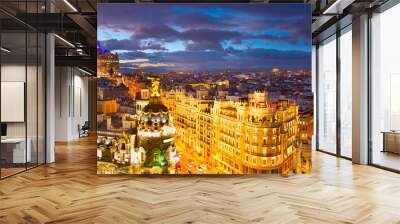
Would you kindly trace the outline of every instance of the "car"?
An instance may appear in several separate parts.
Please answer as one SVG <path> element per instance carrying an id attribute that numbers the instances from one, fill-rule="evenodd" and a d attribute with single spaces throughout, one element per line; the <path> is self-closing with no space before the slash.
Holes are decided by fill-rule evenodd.
<path id="1" fill-rule="evenodd" d="M 192 168 L 193 166 L 194 168 L 195 162 L 191 159 L 189 159 L 188 162 L 188 167 Z"/>
<path id="2" fill-rule="evenodd" d="M 203 170 L 207 170 L 207 165 L 205 164 L 201 164 L 200 166 Z"/>

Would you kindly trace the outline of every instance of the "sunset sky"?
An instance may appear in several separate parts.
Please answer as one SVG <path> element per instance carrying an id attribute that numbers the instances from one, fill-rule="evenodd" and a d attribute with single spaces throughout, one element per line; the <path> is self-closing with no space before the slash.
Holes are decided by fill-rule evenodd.
<path id="1" fill-rule="evenodd" d="M 266 70 L 272 67 L 279 67 L 287 69 L 311 69 L 311 10 L 309 5 L 289 4 L 114 4 L 98 4 L 98 41 L 102 47 L 120 55 L 120 65 L 123 71 L 128 71 L 132 69 L 141 69 L 159 71 L 219 71 L 226 70 L 255 71 Z"/>

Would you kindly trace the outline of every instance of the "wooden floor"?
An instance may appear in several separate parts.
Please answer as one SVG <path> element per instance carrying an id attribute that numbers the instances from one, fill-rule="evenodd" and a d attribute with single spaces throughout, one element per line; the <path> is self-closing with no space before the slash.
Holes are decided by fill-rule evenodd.
<path id="1" fill-rule="evenodd" d="M 0 177 L 5 177 L 10 176 L 17 173 L 22 172 L 26 170 L 25 167 L 21 168 L 17 167 L 19 168 L 8 168 L 10 167 L 4 168 L 5 167 L 1 168 L 1 174 L 2 176 Z"/>
<path id="2" fill-rule="evenodd" d="M 400 175 L 372 167 L 353 165 L 348 161 L 320 153 L 313 154 L 313 173 L 309 175 L 294 175 L 287 178 L 279 176 L 264 175 L 254 176 L 240 176 L 206 177 L 202 176 L 186 177 L 159 177 L 111 176 L 101 177 L 96 175 L 96 152 L 94 139 L 87 139 L 77 142 L 57 145 L 56 164 L 40 167 L 0 181 L 0 223 L 138 223 L 291 223 L 400 223 Z"/>
<path id="3" fill-rule="evenodd" d="M 389 152 L 382 152 L 378 150 L 374 150 L 373 159 L 373 163 L 379 165 L 393 169 L 398 170 L 400 170 L 400 155 L 398 154 L 393 153 Z"/>

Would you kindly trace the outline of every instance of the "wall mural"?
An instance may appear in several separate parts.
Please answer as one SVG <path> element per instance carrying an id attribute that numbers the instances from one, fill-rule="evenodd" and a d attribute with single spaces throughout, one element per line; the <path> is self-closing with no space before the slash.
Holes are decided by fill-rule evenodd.
<path id="1" fill-rule="evenodd" d="M 311 9 L 307 4 L 108 4 L 98 4 L 97 87 L 97 170 L 98 174 L 278 174 L 309 173 L 311 169 L 311 140 L 313 132 L 313 95 L 311 85 Z"/>

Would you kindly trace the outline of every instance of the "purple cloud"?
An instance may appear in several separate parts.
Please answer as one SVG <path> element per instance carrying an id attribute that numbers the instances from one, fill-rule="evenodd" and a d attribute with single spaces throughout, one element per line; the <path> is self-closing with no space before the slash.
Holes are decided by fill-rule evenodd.
<path id="1" fill-rule="evenodd" d="M 99 31 L 101 45 L 107 49 L 119 52 L 120 58 L 125 60 L 124 66 L 136 68 L 141 67 L 137 62 L 144 59 L 149 61 L 141 62 L 142 66 L 155 67 L 161 67 L 166 70 L 180 68 L 189 70 L 202 69 L 259 69 L 277 66 L 288 68 L 310 68 L 311 34 L 311 10 L 309 5 L 261 4 L 98 4 L 98 29 L 107 33 L 103 36 Z"/>

